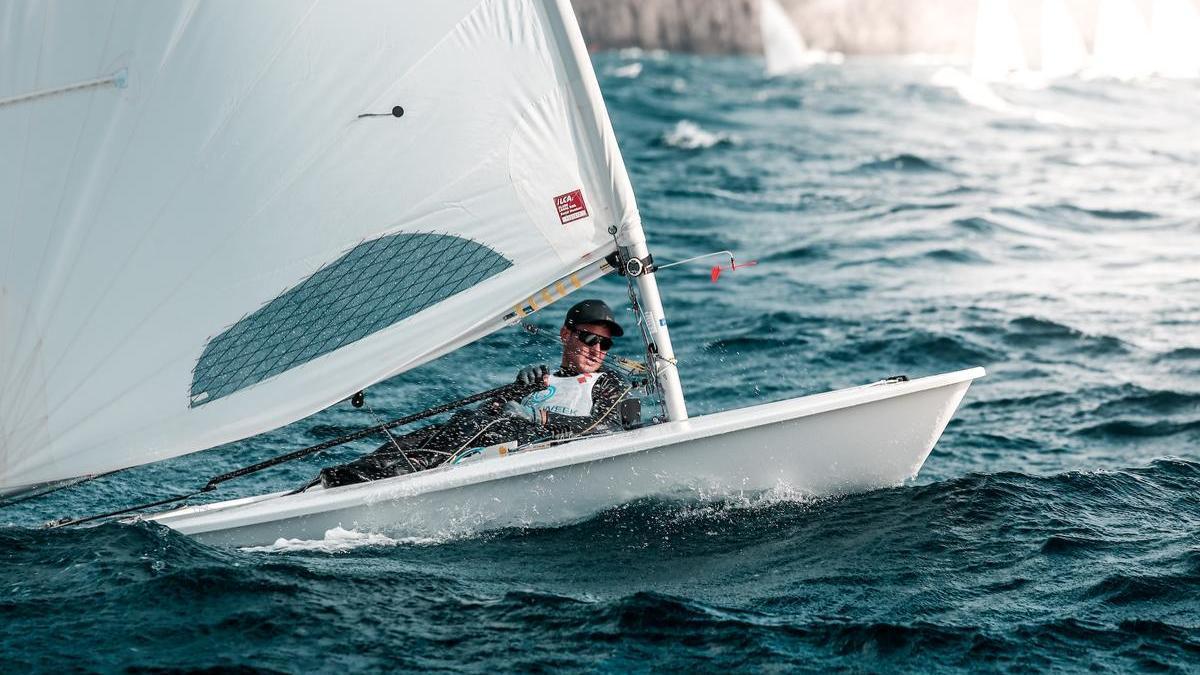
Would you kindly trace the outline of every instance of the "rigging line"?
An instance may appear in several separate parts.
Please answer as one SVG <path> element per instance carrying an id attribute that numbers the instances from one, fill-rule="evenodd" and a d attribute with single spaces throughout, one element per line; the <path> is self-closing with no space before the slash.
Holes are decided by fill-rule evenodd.
<path id="1" fill-rule="evenodd" d="M 511 383 L 500 387 L 486 391 L 387 422 L 379 427 L 371 427 L 276 457 L 217 476 L 211 479 L 200 489 L 184 494 L 103 514 L 74 519 L 65 518 L 46 523 L 45 528 L 55 528 L 84 523 L 177 502 L 214 490 L 221 483 L 336 446 L 376 434 L 383 428 L 394 428 L 488 398 L 524 392 L 528 386 Z"/>
<path id="2" fill-rule="evenodd" d="M 656 270 L 666 269 L 674 266 L 681 265 L 710 257 L 721 255 L 727 256 L 733 265 L 734 261 L 734 256 L 732 252 L 727 250 L 713 252 L 665 264 L 658 264 L 654 265 Z"/>
<path id="3" fill-rule="evenodd" d="M 656 350 L 651 350 L 652 340 L 637 298 L 636 290 L 633 280 L 625 268 L 625 257 L 617 238 L 617 226 L 610 226 L 609 231 L 617 251 L 618 263 L 626 281 L 627 291 L 637 324 L 642 336 L 645 348 L 647 372 L 647 380 L 650 386 L 658 395 L 658 406 L 662 415 L 666 416 L 665 403 L 665 396 L 658 379 L 658 369 L 656 360 L 660 358 Z"/>
<path id="4" fill-rule="evenodd" d="M 365 403 L 365 396 L 363 401 L 368 411 L 375 420 L 377 424 L 384 432 L 391 443 L 399 453 L 411 471 L 415 473 L 417 470 L 387 426 L 383 424 L 381 419 L 375 412 L 369 403 Z"/>
<path id="5" fill-rule="evenodd" d="M 470 443 L 478 438 L 492 426 L 504 420 L 506 417 L 499 417 L 484 425 L 480 430 L 466 441 L 455 451 L 451 457 L 452 460 L 455 454 L 456 455 L 466 449 Z"/>
<path id="6" fill-rule="evenodd" d="M 600 416 L 588 427 L 574 436 L 573 438 L 578 438 L 585 435 L 608 417 L 618 406 L 624 398 L 634 388 L 631 386 L 627 386 L 604 413 Z"/>

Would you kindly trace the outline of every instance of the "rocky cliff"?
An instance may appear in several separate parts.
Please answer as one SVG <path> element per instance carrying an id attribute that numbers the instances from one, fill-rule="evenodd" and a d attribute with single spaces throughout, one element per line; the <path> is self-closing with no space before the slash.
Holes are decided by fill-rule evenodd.
<path id="1" fill-rule="evenodd" d="M 761 53 L 762 45 L 758 22 L 759 0 L 574 0 L 573 4 L 587 43 L 594 50 L 628 47 L 698 53 Z"/>
<path id="2" fill-rule="evenodd" d="M 919 53 L 968 56 L 973 46 L 978 0 L 776 0 L 791 17 L 809 47 L 848 54 L 904 54 Z M 632 46 L 701 53 L 761 53 L 760 0 L 573 0 L 586 40 L 593 49 L 607 49 Z M 1026 34 L 1034 35 L 1043 0 L 1009 0 L 1008 5 Z M 1065 0 L 1089 39 L 1099 0 Z M 1139 0 L 1139 4 L 1148 5 L 1150 0 Z"/>

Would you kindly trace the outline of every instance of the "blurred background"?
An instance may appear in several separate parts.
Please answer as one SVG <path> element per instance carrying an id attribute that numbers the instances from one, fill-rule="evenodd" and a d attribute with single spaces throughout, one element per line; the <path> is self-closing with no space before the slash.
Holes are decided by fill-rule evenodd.
<path id="1" fill-rule="evenodd" d="M 804 49 L 848 55 L 924 55 L 974 63 L 989 75 L 1028 69 L 1058 75 L 1085 71 L 1124 78 L 1149 75 L 1194 76 L 1200 71 L 1200 17 L 1194 0 L 593 0 L 578 0 L 574 5 L 588 44 L 595 50 L 629 47 L 710 54 L 771 54 L 773 50 L 787 49 L 778 38 L 791 31 Z"/>

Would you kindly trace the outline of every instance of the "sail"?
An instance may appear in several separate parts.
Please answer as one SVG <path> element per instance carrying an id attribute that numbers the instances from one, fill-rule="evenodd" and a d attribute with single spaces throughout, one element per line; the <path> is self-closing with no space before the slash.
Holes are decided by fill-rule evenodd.
<path id="1" fill-rule="evenodd" d="M 504 318 L 531 311 L 583 284 L 613 247 L 609 226 L 620 228 L 623 241 L 642 233 L 634 198 L 572 10 L 566 0 L 364 0 L 357 2 L 25 2 L 0 0 L 0 285 L 0 493 L 181 455 L 261 433 L 305 417 L 369 385 L 426 362 L 504 325 Z"/>
<path id="2" fill-rule="evenodd" d="M 1040 70 L 1043 75 L 1054 78 L 1074 75 L 1083 70 L 1087 63 L 1088 53 L 1084 39 L 1064 0 L 1044 0 L 1042 4 L 1041 23 L 1041 47 Z"/>
<path id="3" fill-rule="evenodd" d="M 1148 27 L 1135 0 L 1100 0 L 1097 12 L 1097 19 L 1091 69 L 1095 75 L 1125 80 L 1149 76 L 1154 70 L 1154 60 L 1153 45 Z"/>
<path id="4" fill-rule="evenodd" d="M 792 19 L 777 0 L 762 0 L 760 7 L 760 31 L 763 44 L 766 73 L 770 76 L 784 75 L 805 70 L 814 64 L 827 63 L 839 64 L 845 59 L 841 53 L 809 48 Z"/>
<path id="5" fill-rule="evenodd" d="M 971 75 L 977 80 L 992 81 L 1006 80 L 1011 74 L 1027 71 L 1027 65 L 1023 43 L 1016 19 L 1008 0 L 978 0 Z"/>
<path id="6" fill-rule="evenodd" d="M 1151 41 L 1155 54 L 1155 69 L 1158 74 L 1170 78 L 1191 78 L 1200 77 L 1200 10 L 1192 0 L 1155 0 L 1152 6 L 1150 26 Z"/>

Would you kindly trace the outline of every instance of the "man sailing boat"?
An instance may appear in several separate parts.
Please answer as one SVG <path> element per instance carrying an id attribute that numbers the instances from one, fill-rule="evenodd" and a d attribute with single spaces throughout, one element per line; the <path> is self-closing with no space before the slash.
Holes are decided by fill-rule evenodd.
<path id="1" fill-rule="evenodd" d="M 618 405 L 631 388 L 616 372 L 603 366 L 614 339 L 624 333 L 606 302 L 590 298 L 574 305 L 567 313 L 560 331 L 563 353 L 559 368 L 552 373 L 546 365 L 528 366 L 519 372 L 511 394 L 489 400 L 476 409 L 460 412 L 444 423 L 429 426 L 402 436 L 389 436 L 389 440 L 374 452 L 348 464 L 322 469 L 320 477 L 322 485 L 328 488 L 391 477 L 435 467 L 467 449 L 503 444 L 521 445 L 549 438 L 569 438 L 621 429 Z"/>

